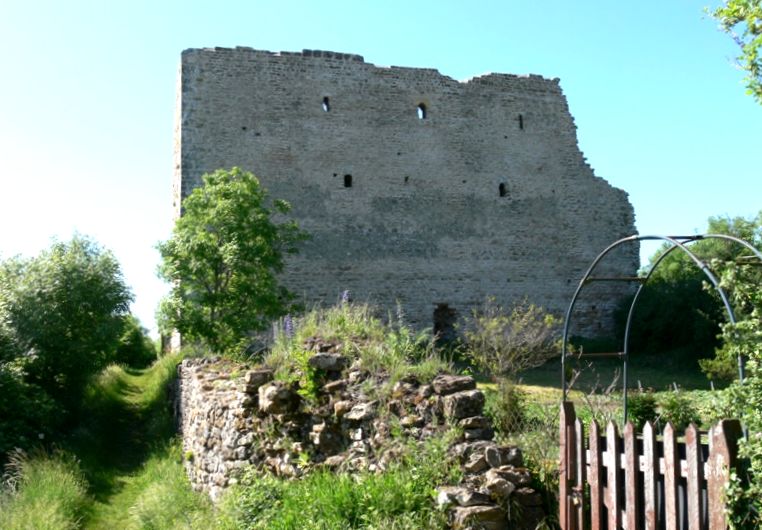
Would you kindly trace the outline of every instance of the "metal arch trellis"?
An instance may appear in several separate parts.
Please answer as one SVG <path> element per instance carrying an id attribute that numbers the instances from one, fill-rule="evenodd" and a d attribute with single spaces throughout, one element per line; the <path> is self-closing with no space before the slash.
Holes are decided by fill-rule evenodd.
<path id="1" fill-rule="evenodd" d="M 731 324 L 736 324 L 735 315 L 727 297 L 716 276 L 705 262 L 697 256 L 685 245 L 707 239 L 721 239 L 742 245 L 749 250 L 762 262 L 762 253 L 749 243 L 739 238 L 723 234 L 705 234 L 688 236 L 633 235 L 619 240 L 606 247 L 594 260 L 577 286 L 565 316 L 563 335 L 561 363 L 562 391 L 562 398 L 565 402 L 567 395 L 566 372 L 566 357 L 572 355 L 567 350 L 569 327 L 575 304 L 584 286 L 597 281 L 633 281 L 641 283 L 634 296 L 628 312 L 623 343 L 622 353 L 610 354 L 621 358 L 623 362 L 622 378 L 623 382 L 623 418 L 627 421 L 627 365 L 629 353 L 629 340 L 634 309 L 645 285 L 661 262 L 674 250 L 679 249 L 686 253 L 707 277 L 721 298 Z M 653 263 L 644 276 L 626 277 L 595 277 L 591 275 L 603 258 L 620 245 L 647 240 L 660 240 L 671 244 Z M 739 354 L 737 362 L 740 382 L 745 378 L 744 359 Z"/>

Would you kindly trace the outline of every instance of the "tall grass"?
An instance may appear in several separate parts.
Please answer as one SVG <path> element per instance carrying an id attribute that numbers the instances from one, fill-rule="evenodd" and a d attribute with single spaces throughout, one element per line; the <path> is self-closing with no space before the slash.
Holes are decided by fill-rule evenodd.
<path id="1" fill-rule="evenodd" d="M 0 528 L 7 530 L 66 530 L 79 528 L 88 503 L 86 483 L 74 457 L 61 452 L 49 453 L 37 452 L 29 455 L 19 452 L 12 455 L 7 466 L 7 473 L 3 487 L 0 491 Z"/>
<path id="2" fill-rule="evenodd" d="M 434 342 L 430 331 L 415 332 L 398 319 L 389 318 L 387 322 L 382 321 L 368 304 L 357 304 L 344 302 L 332 307 L 314 309 L 297 318 L 288 317 L 287 325 L 276 327 L 273 347 L 264 360 L 265 364 L 275 369 L 277 378 L 287 380 L 298 379 L 303 386 L 310 384 L 309 378 L 311 371 L 307 361 L 314 352 L 305 349 L 305 341 L 316 336 L 323 341 L 336 344 L 339 351 L 353 362 L 358 362 L 361 368 L 372 373 L 386 376 L 389 388 L 398 380 L 408 375 L 415 375 L 422 379 L 431 378 L 439 372 L 452 371 L 451 363 L 441 357 L 434 347 Z"/>

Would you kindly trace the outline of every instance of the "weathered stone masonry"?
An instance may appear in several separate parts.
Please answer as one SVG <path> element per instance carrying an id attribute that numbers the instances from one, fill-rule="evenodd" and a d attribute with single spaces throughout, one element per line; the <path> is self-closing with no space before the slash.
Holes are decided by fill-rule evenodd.
<path id="1" fill-rule="evenodd" d="M 265 368 L 251 369 L 219 359 L 185 359 L 178 368 L 177 412 L 182 435 L 186 469 L 193 487 L 217 500 L 226 487 L 236 482 L 242 469 L 248 466 L 284 477 L 295 478 L 317 466 L 335 470 L 382 472 L 399 459 L 402 452 L 411 450 L 407 442 L 439 435 L 457 425 L 460 433 L 449 448 L 447 457 L 461 465 L 464 475 L 460 484 L 442 485 L 438 488 L 436 503 L 448 509 L 452 529 L 479 528 L 498 530 L 534 528 L 544 514 L 541 495 L 531 487 L 532 480 L 518 447 L 498 445 L 492 439 L 494 433 L 488 418 L 481 414 L 486 399 L 470 376 L 440 374 L 431 381 L 420 381 L 411 376 L 390 385 L 387 376 L 367 372 L 335 351 L 336 345 L 318 341 L 309 346 L 316 352 L 308 362 L 324 376 L 314 402 L 306 402 L 291 386 L 273 379 L 273 371 Z M 388 395 L 376 390 L 390 386 Z"/>
<path id="2" fill-rule="evenodd" d="M 255 173 L 274 197 L 290 201 L 294 217 L 313 237 L 288 264 L 284 282 L 308 303 L 335 300 L 339 292 L 349 289 L 356 300 L 369 300 L 391 309 L 400 300 L 411 323 L 429 327 L 438 304 L 442 315 L 454 308 L 462 317 L 491 294 L 504 304 L 525 297 L 556 312 L 564 312 L 579 279 L 597 253 L 615 239 L 635 233 L 633 211 L 626 194 L 595 175 L 578 148 L 575 126 L 557 79 L 489 73 L 461 83 L 432 69 L 374 66 L 356 55 L 305 50 L 301 53 L 275 53 L 244 48 L 213 48 L 184 50 L 180 72 L 176 122 L 174 206 L 178 214 L 181 200 L 198 184 L 203 173 L 236 165 Z M 622 284 L 606 284 L 580 302 L 585 332 L 596 332 L 617 298 L 598 294 L 624 292 Z M 638 250 L 634 245 L 606 262 L 610 273 L 632 275 L 638 266 Z"/>

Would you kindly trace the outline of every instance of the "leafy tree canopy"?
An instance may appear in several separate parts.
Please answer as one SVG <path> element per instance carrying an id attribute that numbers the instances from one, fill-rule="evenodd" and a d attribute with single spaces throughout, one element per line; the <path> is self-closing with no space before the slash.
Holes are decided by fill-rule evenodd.
<path id="1" fill-rule="evenodd" d="M 132 315 L 128 315 L 124 318 L 123 325 L 124 323 L 123 331 L 115 351 L 114 362 L 126 365 L 133 368 L 146 368 L 157 359 L 157 350 L 155 345 L 148 335 L 148 330 L 142 326 L 137 318 Z"/>
<path id="2" fill-rule="evenodd" d="M 0 358 L 20 371 L 28 383 L 38 386 L 66 408 L 75 407 L 90 376 L 111 361 L 122 330 L 132 296 L 123 279 L 119 264 L 113 255 L 88 238 L 76 236 L 69 242 L 57 242 L 36 257 L 29 259 L 14 257 L 0 263 Z"/>
<path id="3" fill-rule="evenodd" d="M 237 168 L 219 170 L 203 176 L 204 185 L 194 190 L 183 202 L 183 214 L 176 222 L 171 239 L 158 245 L 163 261 L 159 271 L 160 276 L 172 283 L 171 294 L 162 302 L 159 318 L 163 330 L 177 329 L 186 340 L 203 342 L 217 353 L 230 352 L 241 346 L 249 332 L 265 329 L 271 320 L 288 312 L 293 295 L 277 282 L 277 274 L 284 269 L 284 255 L 297 252 L 297 244 L 306 237 L 293 220 L 275 221 L 290 211 L 290 206 L 283 200 L 268 201 L 268 195 L 254 175 Z"/>
<path id="4" fill-rule="evenodd" d="M 636 353 L 684 355 L 690 358 L 711 357 L 719 343 L 720 326 L 727 318 L 721 302 L 714 289 L 707 286 L 707 278 L 686 253 L 676 250 L 663 260 L 651 277 L 635 310 L 631 340 L 631 350 Z M 690 250 L 709 264 L 718 276 L 730 265 L 749 253 L 741 246 L 717 239 L 707 239 L 690 245 Z M 708 220 L 707 233 L 732 235 L 749 242 L 758 248 L 762 248 L 762 212 L 755 217 L 749 219 L 741 217 L 713 217 Z M 732 377 L 733 372 L 709 370 L 709 363 L 703 367 L 714 377 Z M 651 258 L 651 265 L 670 245 L 663 245 Z M 628 307 L 629 303 L 623 305 L 618 316 L 623 323 Z M 733 307 L 736 312 L 744 312 L 743 307 Z"/>
<path id="5" fill-rule="evenodd" d="M 739 67 L 747 73 L 745 80 L 747 91 L 762 105 L 762 58 L 759 53 L 762 48 L 762 0 L 728 0 L 711 12 L 712 16 L 720 22 L 720 28 L 731 36 L 741 49 L 740 54 L 737 58 Z"/>

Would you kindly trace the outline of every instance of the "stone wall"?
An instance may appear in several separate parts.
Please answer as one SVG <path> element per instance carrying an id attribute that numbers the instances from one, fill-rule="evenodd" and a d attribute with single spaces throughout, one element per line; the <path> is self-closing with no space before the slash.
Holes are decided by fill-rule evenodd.
<path id="1" fill-rule="evenodd" d="M 315 51 L 273 53 L 245 48 L 208 48 L 183 51 L 179 76 L 175 138 L 174 209 L 179 215 L 180 201 L 198 184 L 203 173 L 235 165 L 255 173 L 274 197 L 289 200 L 298 223 L 313 236 L 298 256 L 289 259 L 284 282 L 306 302 L 334 302 L 341 291 L 350 290 L 357 301 L 370 301 L 392 310 L 399 300 L 411 324 L 431 327 L 435 312 L 463 317 L 490 295 L 504 305 L 525 297 L 559 314 L 565 311 L 579 279 L 597 253 L 615 240 L 634 233 L 634 214 L 625 192 L 596 177 L 577 146 L 576 129 L 557 79 L 489 73 L 461 83 L 432 69 L 373 66 L 356 55 Z M 628 286 L 609 282 L 580 300 L 580 332 L 594 334 L 609 327 L 611 308 Z M 605 274 L 633 275 L 638 266 L 638 248 L 632 245 L 607 261 Z"/>
<path id="2" fill-rule="evenodd" d="M 487 418 L 482 415 L 484 396 L 471 377 L 441 374 L 428 383 L 409 377 L 395 383 L 384 398 L 368 394 L 369 390 L 383 388 L 389 381 L 352 366 L 339 354 L 318 347 L 309 362 L 323 377 L 315 399 L 309 404 L 289 385 L 273 380 L 272 371 L 265 369 L 250 369 L 219 359 L 187 359 L 179 366 L 177 409 L 185 456 L 185 466 L 195 490 L 207 492 L 215 501 L 228 485 L 235 483 L 241 468 L 252 465 L 262 471 L 294 479 L 318 466 L 340 471 L 359 471 L 382 472 L 397 459 L 410 440 L 423 440 L 457 425 L 463 433 L 450 445 L 449 456 L 463 466 L 464 478 L 461 484 L 444 484 L 439 488 L 436 502 L 449 508 L 453 528 L 479 527 L 497 529 L 509 528 L 532 528 L 543 515 L 541 496 L 531 488 L 531 475 L 523 466 L 521 451 L 517 447 L 501 446 L 492 441 L 493 431 Z M 510 507 L 521 505 L 520 518 Z"/>

